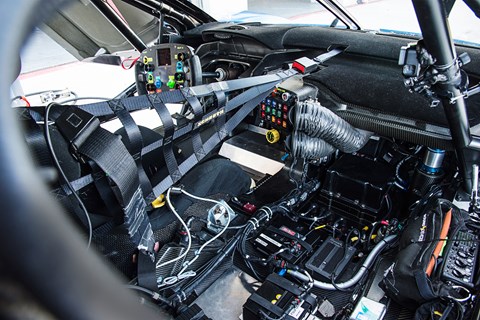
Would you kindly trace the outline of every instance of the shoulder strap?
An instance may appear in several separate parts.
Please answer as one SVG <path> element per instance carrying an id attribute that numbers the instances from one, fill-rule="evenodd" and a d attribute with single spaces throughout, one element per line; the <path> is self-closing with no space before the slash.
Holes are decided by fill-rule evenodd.
<path id="1" fill-rule="evenodd" d="M 154 240 L 153 233 L 146 211 L 146 206 L 141 190 L 137 167 L 135 161 L 121 141 L 119 137 L 100 127 L 98 121 L 93 121 L 95 117 L 76 107 L 67 107 L 57 120 L 56 123 L 59 129 L 70 142 L 73 149 L 81 159 L 94 162 L 107 176 L 111 183 L 112 189 L 124 213 L 126 226 L 131 239 L 137 246 L 139 250 L 153 255 Z"/>

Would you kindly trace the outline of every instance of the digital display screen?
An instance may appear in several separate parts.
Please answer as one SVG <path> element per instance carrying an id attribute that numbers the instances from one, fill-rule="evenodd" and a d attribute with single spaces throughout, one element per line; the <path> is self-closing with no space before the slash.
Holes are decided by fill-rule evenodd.
<path id="1" fill-rule="evenodd" d="M 158 65 L 160 66 L 167 65 L 171 65 L 171 56 L 170 49 L 168 48 L 164 48 L 162 49 L 158 49 L 157 52 L 157 57 Z"/>

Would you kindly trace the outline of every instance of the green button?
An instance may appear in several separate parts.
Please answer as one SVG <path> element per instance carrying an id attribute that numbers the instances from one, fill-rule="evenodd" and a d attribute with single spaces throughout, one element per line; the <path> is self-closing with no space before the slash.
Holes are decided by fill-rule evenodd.
<path id="1" fill-rule="evenodd" d="M 169 81 L 167 82 L 167 86 L 172 89 L 174 88 L 176 83 L 175 84 L 174 77 L 175 76 L 169 76 Z"/>
<path id="2" fill-rule="evenodd" d="M 271 110 L 269 106 L 266 107 L 266 112 L 269 113 L 270 113 Z"/>
<path id="3" fill-rule="evenodd" d="M 152 73 L 150 71 L 147 76 L 147 82 L 150 83 L 154 83 L 154 78 Z"/>

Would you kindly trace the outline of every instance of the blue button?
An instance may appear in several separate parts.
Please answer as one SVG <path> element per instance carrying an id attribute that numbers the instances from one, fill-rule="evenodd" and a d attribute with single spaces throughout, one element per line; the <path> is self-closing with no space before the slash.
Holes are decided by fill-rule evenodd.
<path id="1" fill-rule="evenodd" d="M 179 61 L 178 63 L 177 61 L 176 68 L 176 72 L 183 72 L 183 63 Z"/>
<path id="2" fill-rule="evenodd" d="M 157 88 L 161 88 L 162 84 L 162 82 L 159 76 L 156 76 L 155 81 L 155 85 Z"/>

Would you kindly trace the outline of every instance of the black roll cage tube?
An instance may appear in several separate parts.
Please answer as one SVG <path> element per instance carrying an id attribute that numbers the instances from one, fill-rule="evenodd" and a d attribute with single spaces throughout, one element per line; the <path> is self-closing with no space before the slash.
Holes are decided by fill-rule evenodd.
<path id="1" fill-rule="evenodd" d="M 464 191 L 469 192 L 472 188 L 473 175 L 472 165 L 480 160 L 480 138 L 472 135 L 470 131 L 470 125 L 468 119 L 465 98 L 458 86 L 458 81 L 461 76 L 460 68 L 448 22 L 447 14 L 444 1 L 435 0 L 412 0 L 416 14 L 422 33 L 424 43 L 428 52 L 435 60 L 434 67 L 439 70 L 446 76 L 446 80 L 436 84 L 432 89 L 440 97 L 449 126 L 458 162 L 460 173 L 463 179 L 463 185 Z"/>
<path id="2" fill-rule="evenodd" d="M 186 29 L 194 28 L 202 23 L 213 22 L 216 20 L 207 14 L 194 9 L 190 4 L 179 2 L 168 2 L 171 4 L 166 4 L 163 2 L 152 0 L 120 0 L 126 3 L 141 10 L 146 13 L 153 15 L 159 18 L 163 15 L 167 16 L 179 23 L 184 25 Z M 141 52 L 146 49 L 146 45 L 142 40 L 118 14 L 107 2 L 100 0 L 89 0 L 105 17 L 125 38 L 137 51 Z M 188 15 L 179 12 L 178 8 L 188 13 Z"/>

